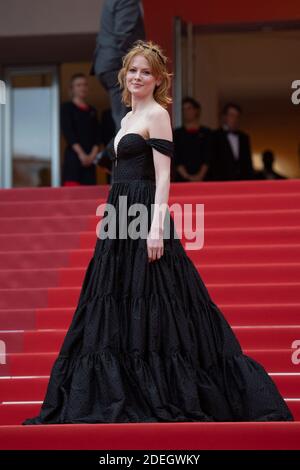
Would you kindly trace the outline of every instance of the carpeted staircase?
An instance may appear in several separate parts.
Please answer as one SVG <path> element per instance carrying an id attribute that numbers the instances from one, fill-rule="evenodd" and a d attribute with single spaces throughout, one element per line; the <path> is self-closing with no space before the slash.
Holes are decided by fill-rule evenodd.
<path id="1" fill-rule="evenodd" d="M 296 423 L 135 423 L 125 424 L 21 426 L 23 420 L 38 413 L 47 385 L 49 373 L 75 309 L 87 263 L 92 255 L 96 239 L 96 207 L 107 199 L 108 187 L 54 188 L 0 190 L 0 449 L 7 449 L 214 449 L 300 449 L 300 355 L 291 347 L 296 340 L 300 351 L 300 180 L 171 184 L 169 205 L 176 203 L 205 204 L 205 233 L 203 250 L 188 251 L 212 297 L 224 313 L 240 340 L 245 353 L 262 363 L 275 381 L 294 414 Z"/>

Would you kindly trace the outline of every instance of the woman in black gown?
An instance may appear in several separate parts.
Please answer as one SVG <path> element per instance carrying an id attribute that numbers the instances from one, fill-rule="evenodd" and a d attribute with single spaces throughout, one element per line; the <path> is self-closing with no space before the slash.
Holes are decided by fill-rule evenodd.
<path id="1" fill-rule="evenodd" d="M 62 178 L 63 186 L 96 185 L 96 168 L 94 161 L 99 151 L 99 146 L 101 143 L 101 132 L 96 109 L 87 103 L 88 86 L 87 77 L 83 74 L 79 73 L 73 75 L 70 81 L 70 90 L 72 99 L 61 104 L 61 125 L 62 131 L 67 143 L 64 154 L 62 173 Z"/>
<path id="2" fill-rule="evenodd" d="M 89 263 L 76 310 L 60 351 L 52 369 L 47 391 L 39 416 L 27 419 L 24 424 L 203 421 L 292 421 L 293 417 L 275 385 L 262 366 L 250 357 L 243 354 L 238 341 L 223 315 L 211 298 L 196 268 L 186 253 L 176 233 L 172 217 L 165 217 L 169 222 L 170 236 L 165 236 L 166 231 L 159 218 L 157 208 L 168 200 L 171 159 L 173 155 L 172 128 L 166 107 L 170 100 L 167 95 L 170 79 L 166 66 L 166 58 L 159 47 L 149 42 L 138 41 L 124 58 L 118 79 L 124 88 L 123 99 L 133 109 L 122 119 L 122 127 L 110 144 L 110 152 L 113 163 L 113 180 L 94 253 Z M 143 223 L 150 222 L 148 236 L 122 238 L 117 235 L 135 219 L 126 210 L 136 203 L 144 204 L 149 211 Z M 116 209 L 117 223 L 109 217 L 109 203 Z M 117 236 L 103 236 L 112 225 L 116 230 Z M 150 207 L 157 202 L 155 210 L 149 215 Z M 125 210 L 122 197 L 127 197 Z M 167 207 L 165 216 L 170 215 Z"/>

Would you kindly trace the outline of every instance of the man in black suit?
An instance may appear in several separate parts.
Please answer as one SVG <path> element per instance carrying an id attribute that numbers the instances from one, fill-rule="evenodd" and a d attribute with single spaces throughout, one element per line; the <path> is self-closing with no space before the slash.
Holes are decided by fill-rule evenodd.
<path id="1" fill-rule="evenodd" d="M 143 18 L 143 9 L 141 0 L 105 0 L 103 6 L 100 24 L 100 32 L 98 33 L 90 75 L 97 75 L 101 83 L 110 95 L 111 101 L 112 115 L 116 125 L 116 133 L 119 129 L 121 120 L 128 110 L 121 101 L 122 91 L 120 88 L 117 77 L 118 73 L 122 66 L 122 58 L 128 51 L 136 40 L 141 39 L 145 39 L 145 34 Z"/>
<path id="2" fill-rule="evenodd" d="M 249 136 L 245 133 L 239 130 L 239 124 L 241 112 L 241 107 L 234 103 L 227 103 L 223 109 L 222 114 L 222 126 L 213 132 L 213 149 L 212 162 L 210 170 L 209 179 L 225 181 L 228 180 L 244 180 L 253 179 L 254 173 L 252 163 L 250 141 Z"/>

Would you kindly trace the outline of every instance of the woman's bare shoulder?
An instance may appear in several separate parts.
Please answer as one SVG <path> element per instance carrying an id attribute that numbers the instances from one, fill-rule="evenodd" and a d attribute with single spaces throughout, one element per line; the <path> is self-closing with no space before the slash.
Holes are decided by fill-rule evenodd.
<path id="1" fill-rule="evenodd" d="M 156 136 L 167 139 L 172 140 L 172 131 L 171 120 L 170 115 L 167 109 L 162 106 L 158 104 L 152 110 L 151 115 L 149 115 L 149 136 Z"/>
<path id="2" fill-rule="evenodd" d="M 150 109 L 148 117 L 150 122 L 156 121 L 159 125 L 162 124 L 170 125 L 171 121 L 170 115 L 167 109 L 162 106 L 158 103 L 157 103 Z"/>
<path id="3" fill-rule="evenodd" d="M 132 113 L 132 111 L 128 111 L 123 117 L 121 120 L 121 126 L 124 124 L 131 115 Z"/>
<path id="4" fill-rule="evenodd" d="M 151 107 L 150 112 L 156 115 L 157 116 L 169 116 L 169 113 L 167 109 L 158 103 L 156 101 L 155 104 Z"/>

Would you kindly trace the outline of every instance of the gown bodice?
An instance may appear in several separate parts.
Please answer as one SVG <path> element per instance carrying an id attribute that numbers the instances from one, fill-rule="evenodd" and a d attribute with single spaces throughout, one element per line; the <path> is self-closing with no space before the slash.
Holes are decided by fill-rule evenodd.
<path id="1" fill-rule="evenodd" d="M 112 171 L 112 182 L 123 182 L 135 180 L 149 180 L 155 182 L 155 171 L 152 148 L 156 149 L 163 154 L 173 158 L 174 152 L 174 143 L 170 140 L 159 138 L 151 138 L 145 139 L 141 134 L 135 133 L 128 133 L 123 135 L 115 148 L 115 138 L 111 139 L 109 146 L 109 152 L 113 162 Z"/>

